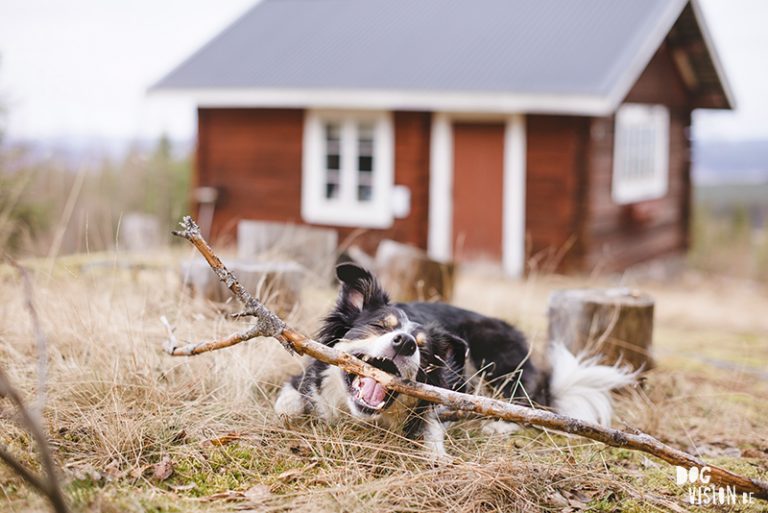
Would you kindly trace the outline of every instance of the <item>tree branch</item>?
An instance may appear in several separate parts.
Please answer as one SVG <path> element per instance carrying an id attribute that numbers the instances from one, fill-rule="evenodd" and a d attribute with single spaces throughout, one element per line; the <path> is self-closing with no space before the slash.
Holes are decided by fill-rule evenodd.
<path id="1" fill-rule="evenodd" d="M 637 431 L 630 433 L 571 418 L 547 411 L 517 405 L 485 397 L 466 394 L 396 377 L 374 367 L 351 355 L 319 343 L 286 326 L 286 324 L 249 294 L 226 268 L 201 236 L 196 224 L 188 215 L 182 222 L 183 230 L 173 233 L 189 240 L 202 254 L 217 275 L 245 306 L 246 314 L 254 317 L 255 321 L 249 329 L 218 341 L 211 341 L 179 347 L 166 345 L 166 351 L 173 356 L 198 354 L 230 346 L 255 337 L 275 337 L 289 349 L 343 369 L 344 371 L 374 379 L 388 389 L 434 403 L 445 405 L 456 411 L 474 413 L 503 420 L 545 428 L 580 436 L 612 446 L 645 452 L 672 464 L 687 467 L 709 467 L 711 471 L 711 481 L 717 485 L 734 487 L 739 492 L 752 493 L 754 497 L 768 500 L 768 483 L 746 477 L 707 463 L 700 459 L 665 444 L 647 434 Z"/>
<path id="2" fill-rule="evenodd" d="M 42 412 L 44 396 L 45 367 L 47 363 L 46 352 L 47 340 L 42 330 L 33 304 L 31 283 L 27 271 L 12 259 L 7 259 L 18 271 L 25 283 L 25 299 L 38 343 L 38 387 L 38 407 L 31 410 L 27 407 L 19 392 L 13 387 L 5 371 L 0 366 L 0 397 L 6 397 L 15 404 L 19 414 L 21 424 L 32 436 L 36 443 L 40 462 L 45 474 L 44 478 L 36 475 L 28 469 L 4 448 L 0 447 L 0 458 L 31 486 L 47 498 L 56 513 L 69 513 L 60 485 L 55 464 L 46 438 L 43 432 L 42 423 Z"/>
<path id="3" fill-rule="evenodd" d="M 47 496 L 48 492 L 48 488 L 47 484 L 31 471 L 28 469 L 9 452 L 6 450 L 5 446 L 0 445 L 0 460 L 4 461 L 7 465 L 31 486 L 38 491 L 41 495 Z"/>

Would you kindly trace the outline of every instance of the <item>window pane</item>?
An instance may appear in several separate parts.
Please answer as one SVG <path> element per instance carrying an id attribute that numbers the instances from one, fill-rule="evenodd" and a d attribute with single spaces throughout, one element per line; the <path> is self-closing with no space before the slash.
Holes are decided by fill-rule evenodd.
<path id="1" fill-rule="evenodd" d="M 325 168 L 326 172 L 325 185 L 325 197 L 328 199 L 334 199 L 339 197 L 340 191 L 341 144 L 341 126 L 337 123 L 327 123 L 325 126 Z"/>
<path id="2" fill-rule="evenodd" d="M 358 127 L 358 156 L 373 156 L 374 142 L 374 129 L 372 124 L 360 124 Z"/>
<path id="3" fill-rule="evenodd" d="M 372 200 L 373 192 L 374 147 L 374 128 L 373 124 L 363 123 L 358 125 L 357 130 L 357 156 L 358 192 L 357 197 L 358 201 L 367 202 Z"/>
<path id="4" fill-rule="evenodd" d="M 358 168 L 360 172 L 369 172 L 373 170 L 373 156 L 364 156 L 360 155 L 358 158 Z"/>
<path id="5" fill-rule="evenodd" d="M 340 170 L 340 155 L 326 155 L 326 170 Z"/>
<path id="6" fill-rule="evenodd" d="M 358 201 L 364 202 L 368 202 L 372 200 L 372 187 L 367 185 L 359 185 L 358 188 Z"/>

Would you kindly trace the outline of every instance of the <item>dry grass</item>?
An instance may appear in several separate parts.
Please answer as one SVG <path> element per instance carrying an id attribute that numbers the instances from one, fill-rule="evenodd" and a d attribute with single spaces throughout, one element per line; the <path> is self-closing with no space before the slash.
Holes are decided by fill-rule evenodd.
<path id="1" fill-rule="evenodd" d="M 297 364 L 274 342 L 264 340 L 189 359 L 172 359 L 159 351 L 164 332 L 158 316 L 165 314 L 177 325 L 179 339 L 224 335 L 238 327 L 210 306 L 193 303 L 181 291 L 181 284 L 161 259 L 143 270 L 129 271 L 116 264 L 81 273 L 77 260 L 61 260 L 50 276 L 42 268 L 35 276 L 38 310 L 51 341 L 48 397 L 45 412 L 51 443 L 65 476 L 67 494 L 76 511 L 356 511 L 527 511 L 532 510 L 663 511 L 684 508 L 682 488 L 675 486 L 673 469 L 636 454 L 531 429 L 509 437 L 483 437 L 478 420 L 453 426 L 448 445 L 455 464 L 434 466 L 420 452 L 417 444 L 394 433 L 348 421 L 332 426 L 306 421 L 290 426 L 282 425 L 270 409 L 277 385 Z M 766 290 L 742 283 L 686 278 L 670 283 L 639 283 L 658 299 L 657 349 L 660 366 L 648 376 L 646 387 L 619 400 L 618 421 L 643 429 L 678 447 L 693 450 L 716 462 L 755 477 L 768 478 L 768 376 L 768 326 Z M 457 303 L 519 323 L 541 345 L 545 324 L 546 297 L 553 288 L 585 285 L 585 279 L 536 276 L 525 282 L 504 281 L 490 275 L 471 274 L 459 278 Z M 35 345 L 15 274 L 0 268 L 0 363 L 28 397 L 34 397 L 36 380 Z M 44 511 L 46 506 L 4 467 L 0 467 L 0 511 Z M 322 312 L 333 302 L 333 289 L 316 284 L 306 290 L 302 307 L 292 322 L 310 332 Z M 27 461 L 35 461 L 29 438 L 14 426 L 8 404 L 0 401 L 0 440 Z M 168 456 L 175 471 L 167 480 L 153 480 L 153 466 Z M 610 284 L 610 280 L 591 280 L 587 284 Z"/>

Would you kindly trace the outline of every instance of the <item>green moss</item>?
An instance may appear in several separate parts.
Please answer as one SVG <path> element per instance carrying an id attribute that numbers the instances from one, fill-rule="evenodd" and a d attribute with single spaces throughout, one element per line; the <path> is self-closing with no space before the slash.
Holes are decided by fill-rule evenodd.
<path id="1" fill-rule="evenodd" d="M 638 500 L 629 498 L 622 501 L 618 510 L 627 513 L 644 513 L 657 512 L 660 510 L 659 507 L 646 502 L 642 502 Z"/>
<path id="2" fill-rule="evenodd" d="M 165 486 L 195 484 L 195 487 L 185 493 L 191 496 L 202 497 L 230 490 L 239 490 L 260 483 L 270 484 L 274 482 L 279 474 L 291 468 L 299 468 L 303 466 L 299 461 L 275 459 L 274 454 L 267 455 L 244 444 L 234 443 L 227 446 L 215 448 L 204 458 L 187 457 L 175 462 L 174 474 Z"/>
<path id="3" fill-rule="evenodd" d="M 601 499 L 597 501 L 594 501 L 589 504 L 589 510 L 595 512 L 600 512 L 611 513 L 617 510 L 617 501 L 614 495 L 611 493 L 610 497 Z"/>
<path id="4" fill-rule="evenodd" d="M 84 507 L 92 503 L 98 494 L 102 483 L 91 478 L 75 479 L 69 482 L 65 489 L 65 493 L 73 507 L 78 508 Z"/>
<path id="5" fill-rule="evenodd" d="M 163 496 L 162 498 L 142 499 L 139 502 L 142 508 L 142 511 L 146 513 L 179 513 L 183 511 L 188 511 L 188 509 L 180 507 L 177 501 L 173 501 L 169 498 Z"/>

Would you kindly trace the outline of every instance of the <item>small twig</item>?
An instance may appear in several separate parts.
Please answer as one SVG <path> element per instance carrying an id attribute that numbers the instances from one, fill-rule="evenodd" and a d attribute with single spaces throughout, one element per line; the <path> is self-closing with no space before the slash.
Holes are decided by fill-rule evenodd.
<path id="1" fill-rule="evenodd" d="M 181 348 L 173 347 L 168 353 L 175 356 L 196 354 L 230 346 L 255 337 L 274 337 L 294 351 L 338 367 L 349 373 L 372 378 L 388 389 L 434 403 L 441 404 L 459 412 L 472 413 L 518 423 L 532 425 L 581 436 L 611 446 L 646 452 L 671 464 L 689 467 L 710 467 L 711 482 L 723 486 L 731 486 L 740 492 L 752 493 L 756 498 L 768 500 L 768 483 L 742 476 L 705 462 L 691 455 L 667 445 L 647 434 L 638 431 L 626 432 L 594 424 L 543 410 L 524 407 L 490 398 L 457 392 L 397 377 L 372 366 L 353 356 L 312 340 L 286 326 L 280 319 L 245 291 L 201 237 L 198 229 L 193 220 L 187 216 L 182 223 L 184 230 L 174 233 L 187 239 L 197 247 L 219 277 L 244 305 L 247 312 L 254 317 L 255 322 L 249 329 L 219 341 L 211 341 L 188 345 Z"/>
<path id="2" fill-rule="evenodd" d="M 172 353 L 179 344 L 174 332 L 175 330 L 170 324 L 165 315 L 161 315 L 160 319 L 161 322 L 166 329 L 167 335 L 168 336 L 167 343 L 165 349 L 167 352 Z"/>
<path id="3" fill-rule="evenodd" d="M 48 485 L 36 475 L 28 469 L 11 454 L 5 450 L 4 446 L 0 445 L 0 460 L 2 460 L 14 471 L 31 486 L 43 495 L 48 495 Z"/>
<path id="4" fill-rule="evenodd" d="M 47 498 L 56 513 L 69 513 L 58 479 L 57 470 L 46 438 L 43 433 L 42 422 L 42 409 L 44 396 L 38 391 L 38 408 L 29 409 L 20 394 L 12 385 L 5 371 L 0 366 L 0 397 L 5 397 L 15 404 L 19 414 L 21 424 L 32 436 L 36 443 L 39 457 L 45 476 L 44 478 L 33 473 L 2 447 L 0 447 L 0 458 L 31 486 Z M 39 320 L 33 305 L 31 281 L 26 270 L 12 259 L 6 258 L 18 271 L 25 283 L 25 289 L 27 306 L 38 342 L 38 350 L 42 353 L 38 355 L 39 390 L 45 390 L 45 368 L 48 359 L 44 356 L 47 346 L 46 338 L 39 324 Z"/>
<path id="5" fill-rule="evenodd" d="M 1 453 L 0 457 L 24 479 L 33 487 L 46 496 L 57 513 L 67 513 L 68 509 L 58 481 L 55 465 L 46 438 L 43 434 L 40 424 L 26 406 L 20 395 L 11 384 L 4 370 L 0 367 L 0 395 L 9 398 L 16 406 L 21 420 L 21 424 L 32 436 L 36 443 L 40 460 L 45 473 L 45 479 L 35 476 L 30 470 L 18 472 L 24 466 L 14 457 L 5 451 Z"/>
<path id="6" fill-rule="evenodd" d="M 46 399 L 47 368 L 48 364 L 47 351 L 47 339 L 41 327 L 39 319 L 34 303 L 32 286 L 28 271 L 11 257 L 6 258 L 17 271 L 21 278 L 23 283 L 25 303 L 31 322 L 37 344 L 38 366 L 38 376 L 37 399 L 35 406 L 36 414 L 41 416 L 45 405 Z"/>
<path id="7" fill-rule="evenodd" d="M 164 345 L 164 350 L 169 354 L 173 356 L 191 356 L 206 352 L 229 347 L 254 338 L 262 336 L 260 330 L 254 327 L 242 331 L 231 335 L 223 339 L 218 340 L 204 341 L 182 345 L 179 344 L 175 337 L 169 338 Z"/>

